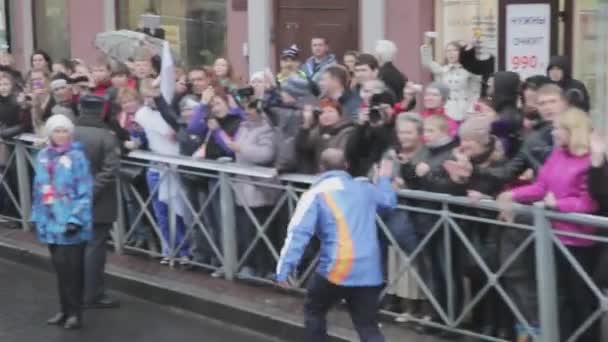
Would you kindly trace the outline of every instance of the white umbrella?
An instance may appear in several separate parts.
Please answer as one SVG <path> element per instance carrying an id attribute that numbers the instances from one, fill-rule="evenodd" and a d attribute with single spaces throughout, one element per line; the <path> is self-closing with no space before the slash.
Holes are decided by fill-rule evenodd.
<path id="1" fill-rule="evenodd" d="M 96 35 L 94 45 L 100 50 L 108 56 L 120 62 L 125 62 L 130 58 L 135 57 L 142 48 L 146 50 L 152 55 L 162 55 L 164 40 L 153 37 L 141 32 L 126 30 L 120 30 L 118 31 L 113 31 L 103 32 Z"/>

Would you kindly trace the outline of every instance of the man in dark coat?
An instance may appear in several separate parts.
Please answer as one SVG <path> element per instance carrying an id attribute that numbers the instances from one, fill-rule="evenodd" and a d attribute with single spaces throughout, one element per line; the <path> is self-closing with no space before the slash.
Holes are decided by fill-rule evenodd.
<path id="1" fill-rule="evenodd" d="M 587 112 L 590 110 L 590 99 L 589 94 L 584 84 L 580 81 L 573 78 L 569 58 L 566 56 L 551 56 L 550 62 L 547 68 L 547 74 L 550 79 L 562 88 L 565 92 L 572 91 L 580 92 L 579 96 L 581 99 L 581 109 Z"/>
<path id="2" fill-rule="evenodd" d="M 494 92 L 492 100 L 493 108 L 498 113 L 498 118 L 492 125 L 492 134 L 498 137 L 503 146 L 505 153 L 508 158 L 512 158 L 519 149 L 520 138 L 523 122 L 523 116 L 518 107 L 519 94 L 520 90 L 520 78 L 518 74 L 510 71 L 502 71 L 494 74 Z"/>
<path id="3" fill-rule="evenodd" d="M 119 303 L 105 295 L 104 274 L 106 258 L 106 243 L 109 238 L 112 225 L 116 220 L 118 211 L 117 205 L 116 180 L 120 165 L 120 146 L 116 137 L 102 120 L 100 113 L 104 107 L 105 99 L 94 95 L 85 95 L 80 100 L 80 110 L 81 114 L 76 123 L 75 140 L 83 144 L 88 159 L 90 163 L 90 169 L 94 178 L 94 207 L 93 218 L 94 224 L 93 237 L 87 245 L 85 259 L 85 307 L 94 308 L 104 308 L 117 307 Z"/>
<path id="4" fill-rule="evenodd" d="M 387 40 L 381 40 L 376 43 L 375 52 L 376 56 L 380 65 L 378 72 L 378 79 L 382 80 L 387 86 L 387 87 L 393 91 L 397 98 L 397 102 L 403 101 L 403 92 L 408 79 L 393 63 L 393 62 L 397 55 L 398 50 L 396 45 L 394 42 Z"/>
<path id="5" fill-rule="evenodd" d="M 361 113 L 355 129 L 347 144 L 345 153 L 349 164 L 349 171 L 353 177 L 367 177 L 374 164 L 379 163 L 385 153 L 395 142 L 394 125 L 391 119 L 392 113 L 391 111 L 395 103 L 395 97 L 389 89 L 385 92 L 373 95 L 370 101 L 371 108 L 367 108 Z"/>
<path id="6" fill-rule="evenodd" d="M 326 68 L 322 73 L 319 85 L 321 92 L 321 98 L 329 98 L 339 102 L 343 112 L 346 116 L 354 121 L 357 119 L 362 100 L 358 94 L 347 88 L 348 78 L 348 72 L 343 66 L 333 65 Z"/>

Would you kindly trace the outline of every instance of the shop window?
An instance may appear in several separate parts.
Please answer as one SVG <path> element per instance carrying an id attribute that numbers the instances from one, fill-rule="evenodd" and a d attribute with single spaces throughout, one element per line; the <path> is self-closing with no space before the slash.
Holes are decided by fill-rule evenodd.
<path id="1" fill-rule="evenodd" d="M 226 45 L 226 0 L 181 0 L 171 1 L 149 0 L 132 0 L 128 1 L 117 1 L 118 28 L 135 30 L 144 26 L 142 15 L 148 13 L 158 14 L 161 18 L 161 26 L 165 32 L 165 36 L 184 65 L 189 66 L 204 64 L 211 64 L 215 58 L 224 54 Z"/>
<path id="2" fill-rule="evenodd" d="M 46 51 L 54 60 L 70 57 L 70 41 L 68 21 L 69 18 L 68 13 L 67 0 L 43 0 L 41 1 L 32 1 L 34 15 L 35 37 L 35 48 Z"/>
<path id="3" fill-rule="evenodd" d="M 573 47 L 573 68 L 574 76 L 585 84 L 589 91 L 592 103 L 592 114 L 595 126 L 603 128 L 604 132 L 608 134 L 608 100 L 606 96 L 608 92 L 608 4 L 601 0 L 575 0 L 573 10 L 574 24 L 572 41 Z"/>
<path id="4" fill-rule="evenodd" d="M 435 27 L 438 34 L 436 44 L 436 58 L 439 60 L 443 59 L 443 46 L 448 43 L 454 41 L 463 41 L 468 42 L 475 40 L 479 47 L 480 54 L 485 55 L 491 54 L 498 57 L 498 0 L 435 0 Z"/>
<path id="5" fill-rule="evenodd" d="M 10 41 L 10 34 L 8 18 L 8 12 L 9 8 L 8 5 L 8 1 L 0 1 L 0 51 L 5 51 L 10 49 L 9 43 Z"/>

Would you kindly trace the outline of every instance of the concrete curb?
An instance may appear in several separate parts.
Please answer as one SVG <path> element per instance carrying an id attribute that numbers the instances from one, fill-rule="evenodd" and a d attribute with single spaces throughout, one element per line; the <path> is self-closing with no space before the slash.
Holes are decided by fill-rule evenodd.
<path id="1" fill-rule="evenodd" d="M 304 329 L 302 324 L 290 320 L 283 317 L 275 317 L 227 303 L 220 302 L 213 298 L 204 298 L 199 295 L 175 290 L 159 284 L 135 278 L 131 275 L 115 270 L 106 270 L 108 286 L 114 290 L 161 305 L 174 307 L 216 320 L 225 322 L 285 341 L 304 341 Z M 22 248 L 10 245 L 0 241 L 0 258 L 22 264 L 48 272 L 52 272 L 50 261 L 46 255 Z M 328 341 L 335 342 L 347 342 L 351 339 L 342 336 L 332 335 Z"/>

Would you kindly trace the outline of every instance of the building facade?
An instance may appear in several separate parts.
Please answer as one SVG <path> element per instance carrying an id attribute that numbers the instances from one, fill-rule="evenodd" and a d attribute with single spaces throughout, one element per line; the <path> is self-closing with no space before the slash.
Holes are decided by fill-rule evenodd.
<path id="1" fill-rule="evenodd" d="M 28 65 L 31 52 L 42 48 L 55 59 L 74 57 L 90 60 L 98 55 L 92 43 L 96 32 L 117 29 L 133 29 L 140 25 L 141 14 L 150 11 L 160 14 L 167 38 L 185 65 L 210 64 L 217 56 L 226 56 L 231 60 L 237 73 L 245 78 L 250 72 L 276 66 L 279 51 L 295 43 L 307 54 L 311 36 L 328 37 L 333 50 L 340 57 L 347 50 L 371 51 L 376 40 L 384 38 L 395 41 L 400 48 L 396 63 L 412 80 L 420 82 L 428 80 L 429 76 L 420 65 L 419 48 L 427 31 L 436 31 L 436 58 L 442 59 L 442 46 L 448 42 L 477 40 L 483 51 L 499 57 L 498 68 L 518 71 L 524 74 L 541 70 L 549 55 L 558 53 L 570 55 L 575 76 L 588 84 L 593 94 L 605 93 L 605 70 L 600 68 L 608 58 L 606 43 L 606 15 L 601 15 L 603 0 L 171 0 L 0 0 L 0 47 L 7 44 L 20 66 Z"/>

